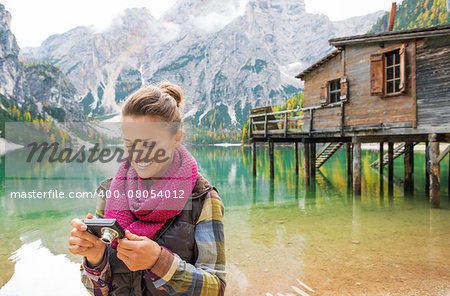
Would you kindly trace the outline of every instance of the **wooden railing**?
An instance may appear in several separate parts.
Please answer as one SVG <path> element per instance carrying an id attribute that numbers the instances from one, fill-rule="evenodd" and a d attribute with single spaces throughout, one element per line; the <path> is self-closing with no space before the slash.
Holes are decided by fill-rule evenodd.
<path id="1" fill-rule="evenodd" d="M 304 108 L 297 108 L 292 110 L 288 110 L 256 114 L 250 114 L 249 135 L 251 139 L 255 135 L 267 137 L 269 135 L 282 135 L 285 137 L 289 134 L 311 134 L 313 130 L 314 114 L 314 110 L 326 109 L 330 108 L 341 107 L 341 119 L 340 126 L 341 134 L 343 134 L 344 124 L 344 102 L 338 102 L 336 103 L 330 104 L 323 106 L 316 106 Z"/>

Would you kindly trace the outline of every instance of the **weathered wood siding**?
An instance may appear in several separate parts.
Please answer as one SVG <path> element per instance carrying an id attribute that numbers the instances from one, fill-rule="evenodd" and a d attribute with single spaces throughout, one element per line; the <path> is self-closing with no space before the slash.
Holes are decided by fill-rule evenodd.
<path id="1" fill-rule="evenodd" d="M 409 42 L 406 48 L 406 89 L 403 94 L 395 96 L 372 96 L 370 93 L 370 58 L 371 54 L 378 53 L 381 49 L 378 44 L 370 43 L 372 44 L 362 44 L 346 47 L 346 72 L 350 85 L 350 93 L 349 100 L 346 106 L 345 125 L 361 125 L 381 123 L 412 123 L 415 116 L 413 106 L 413 97 L 411 89 L 411 58 L 412 48 Z M 385 43 L 384 47 L 387 48 L 402 43 Z"/>
<path id="2" fill-rule="evenodd" d="M 308 75 L 304 85 L 304 107 L 316 106 L 320 106 L 320 93 L 322 82 L 341 78 L 343 76 L 342 67 L 342 55 L 339 54 Z M 328 109 L 316 110 L 313 115 L 313 128 L 325 128 L 338 126 L 340 122 L 340 108 L 332 108 Z M 309 128 L 307 119 L 305 125 Z M 304 114 L 308 117 L 309 117 L 309 114 Z"/>
<path id="3" fill-rule="evenodd" d="M 411 89 L 412 85 L 411 80 L 411 69 L 412 53 L 411 42 L 407 42 L 406 65 L 406 89 L 403 94 L 394 96 L 371 96 L 370 91 L 370 56 L 377 53 L 382 49 L 378 43 L 374 43 L 351 45 L 346 46 L 345 51 L 341 53 L 337 56 L 306 76 L 305 81 L 305 92 L 304 107 L 320 106 L 320 87 L 323 82 L 337 78 L 341 78 L 346 75 L 349 82 L 349 96 L 348 100 L 345 104 L 345 117 L 344 122 L 345 126 L 360 126 L 385 123 L 391 126 L 411 126 L 415 116 L 414 101 Z M 313 129 L 317 129 L 329 127 L 339 127 L 341 123 L 341 107 L 336 107 L 314 112 Z M 390 43 L 386 42 L 384 48 L 386 48 L 404 43 Z M 345 70 L 342 61 L 343 57 L 345 61 Z"/>
<path id="4" fill-rule="evenodd" d="M 418 127 L 430 127 L 435 126 L 450 125 L 450 36 L 430 38 L 418 41 L 417 46 L 417 101 Z"/>

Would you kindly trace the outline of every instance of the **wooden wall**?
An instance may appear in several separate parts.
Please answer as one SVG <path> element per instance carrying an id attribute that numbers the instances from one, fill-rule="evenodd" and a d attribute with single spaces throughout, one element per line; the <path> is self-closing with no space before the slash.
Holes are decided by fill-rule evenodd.
<path id="1" fill-rule="evenodd" d="M 407 76 L 405 93 L 395 96 L 388 97 L 376 96 L 371 96 L 370 91 L 370 56 L 384 49 L 377 43 L 373 43 L 352 45 L 348 45 L 344 51 L 305 77 L 305 92 L 304 107 L 320 106 L 320 87 L 322 82 L 342 77 L 346 74 L 349 84 L 349 96 L 348 100 L 345 104 L 345 117 L 344 122 L 345 126 L 361 126 L 385 123 L 391 126 L 397 126 L 402 127 L 411 126 L 416 117 L 416 112 L 414 106 L 414 99 L 412 93 L 412 77 L 411 72 L 412 52 L 412 42 L 407 42 L 406 67 Z M 328 109 L 316 111 L 314 115 L 313 128 L 339 127 L 340 123 L 341 107 L 336 107 Z M 386 43 L 383 48 L 387 48 L 402 43 Z"/>
<path id="2" fill-rule="evenodd" d="M 304 88 L 304 107 L 320 106 L 320 90 L 323 82 L 340 78 L 343 76 L 342 67 L 342 52 L 308 75 L 305 81 Z M 314 111 L 313 119 L 314 117 L 313 128 L 323 128 L 339 126 L 341 113 L 340 108 L 332 108 L 330 109 L 326 109 Z"/>
<path id="3" fill-rule="evenodd" d="M 444 36 L 442 37 L 436 37 L 418 41 L 417 46 L 417 101 L 418 127 L 424 127 L 441 126 L 445 124 L 450 126 L 450 36 Z"/>

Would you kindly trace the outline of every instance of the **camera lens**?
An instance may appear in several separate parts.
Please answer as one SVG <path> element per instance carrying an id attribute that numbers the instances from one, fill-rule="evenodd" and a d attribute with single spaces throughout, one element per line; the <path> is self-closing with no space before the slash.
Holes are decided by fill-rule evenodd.
<path id="1" fill-rule="evenodd" d="M 101 239 L 104 243 L 109 244 L 117 237 L 118 237 L 118 233 L 113 229 L 105 227 L 105 228 L 102 229 L 102 235 Z"/>

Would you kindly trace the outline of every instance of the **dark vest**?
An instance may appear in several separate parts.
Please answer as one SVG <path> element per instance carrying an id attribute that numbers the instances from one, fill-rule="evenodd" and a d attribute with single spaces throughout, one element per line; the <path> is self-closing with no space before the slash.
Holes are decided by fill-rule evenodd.
<path id="1" fill-rule="evenodd" d="M 215 187 L 211 186 L 204 177 L 198 174 L 197 181 L 192 193 L 192 197 L 189 198 L 183 210 L 180 214 L 168 220 L 159 232 L 155 240 L 158 244 L 167 248 L 178 255 L 188 263 L 195 264 L 197 253 L 197 248 L 194 237 L 195 227 L 200 215 L 205 197 L 207 196 L 210 190 L 217 190 Z M 112 286 L 109 295 L 118 296 L 150 296 L 163 295 L 165 296 L 170 295 L 164 291 L 156 289 L 151 281 L 143 278 L 145 271 L 130 271 L 126 265 L 121 260 L 117 258 L 116 251 L 108 245 L 109 261 L 112 273 Z M 99 189 L 109 190 L 111 178 L 101 182 Z"/>

